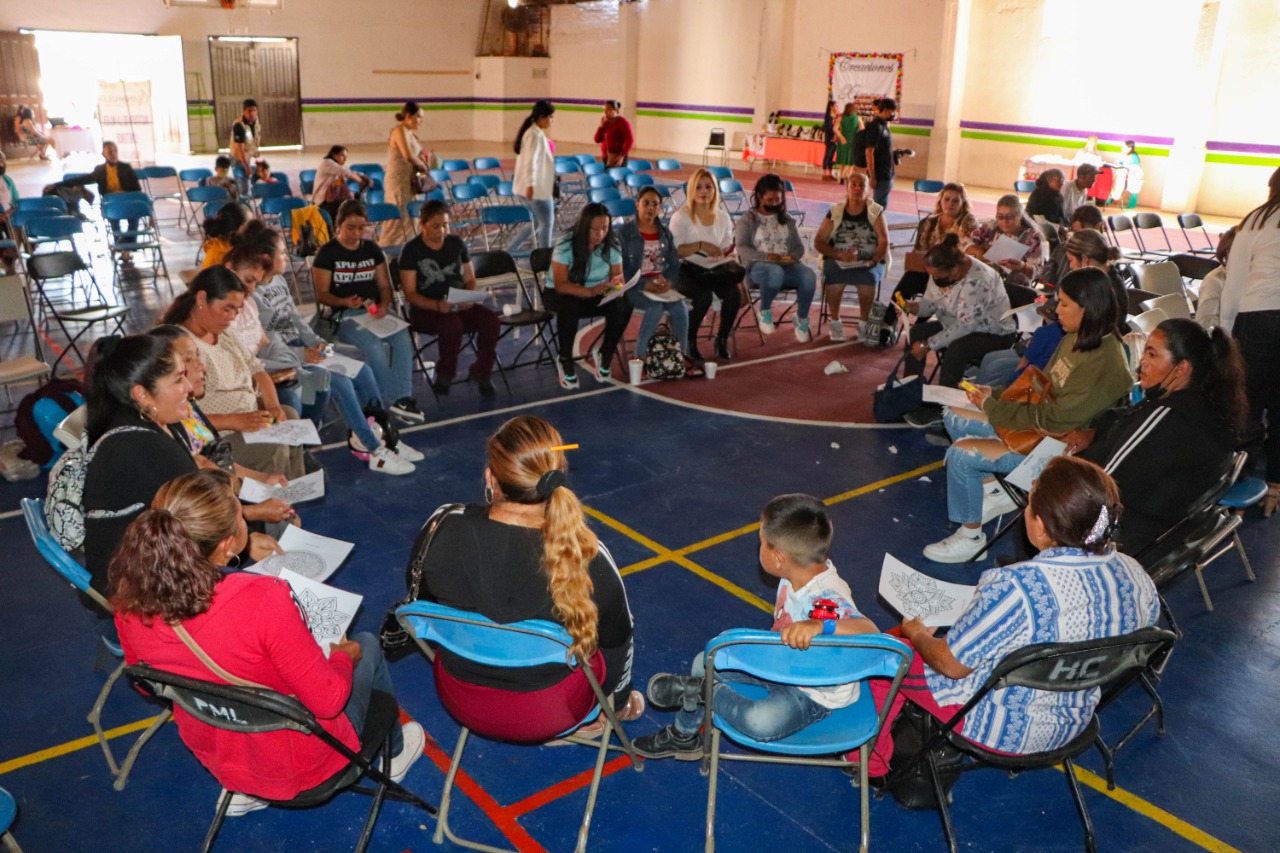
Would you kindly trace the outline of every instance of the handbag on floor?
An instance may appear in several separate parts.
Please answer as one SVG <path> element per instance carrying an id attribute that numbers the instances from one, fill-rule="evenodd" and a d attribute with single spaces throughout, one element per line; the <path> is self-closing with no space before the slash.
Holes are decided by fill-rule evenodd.
<path id="1" fill-rule="evenodd" d="M 906 414 L 919 408 L 922 404 L 922 382 L 919 375 L 899 379 L 899 372 L 905 363 L 906 352 L 903 357 L 898 361 L 883 384 L 875 390 L 873 401 L 873 414 L 878 423 L 888 423 L 901 421 Z"/>

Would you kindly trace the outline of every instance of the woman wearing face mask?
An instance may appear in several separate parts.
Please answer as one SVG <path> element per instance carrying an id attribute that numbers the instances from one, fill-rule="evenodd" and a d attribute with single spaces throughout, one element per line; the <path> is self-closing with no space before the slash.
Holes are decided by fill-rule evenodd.
<path id="1" fill-rule="evenodd" d="M 941 352 L 938 384 L 957 388 L 968 365 L 979 363 L 987 353 L 1006 348 L 1012 344 L 1016 329 L 1015 320 L 1003 316 L 1011 308 L 1005 288 L 994 269 L 962 253 L 957 235 L 948 235 L 941 244 L 926 253 L 925 262 L 931 281 L 922 298 L 905 303 L 905 310 L 920 317 L 910 331 L 904 370 L 908 375 L 922 373 L 929 351 Z M 907 422 L 918 429 L 942 421 L 942 408 L 929 404 L 906 416 Z"/>
<path id="2" fill-rule="evenodd" d="M 1149 562 L 1157 555 L 1142 553 L 1152 542 L 1184 517 L 1187 507 L 1217 482 L 1231 461 L 1248 413 L 1243 364 L 1236 343 L 1219 328 L 1209 333 L 1191 319 L 1169 319 L 1160 324 L 1148 338 L 1138 371 L 1144 400 L 1109 423 L 1082 435 L 1079 455 L 1100 465 L 1117 481 L 1126 510 L 1120 526 L 1118 540 L 1121 550 Z"/>
<path id="3" fill-rule="evenodd" d="M 971 210 L 964 184 L 952 182 L 945 184 L 938 197 L 934 212 L 919 223 L 913 250 L 906 257 L 906 269 L 895 291 L 905 299 L 915 299 L 924 293 L 929 281 L 928 273 L 923 269 L 923 256 L 931 249 L 940 244 L 948 234 L 957 234 L 962 249 L 967 247 L 970 236 L 978 224 Z"/>
<path id="4" fill-rule="evenodd" d="M 738 219 L 735 237 L 738 258 L 746 269 L 749 282 L 759 288 L 760 296 L 759 326 L 762 333 L 768 336 L 776 330 L 771 305 L 781 290 L 793 290 L 798 293 L 794 329 L 796 339 L 803 344 L 810 340 L 809 313 L 816 286 L 816 274 L 803 261 L 805 246 L 798 230 L 796 220 L 786 212 L 785 187 L 781 178 L 770 172 L 759 179 L 754 188 L 751 208 Z"/>

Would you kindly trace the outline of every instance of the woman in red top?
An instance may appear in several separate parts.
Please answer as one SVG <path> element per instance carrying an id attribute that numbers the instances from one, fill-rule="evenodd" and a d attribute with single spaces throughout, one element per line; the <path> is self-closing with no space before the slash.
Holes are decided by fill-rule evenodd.
<path id="1" fill-rule="evenodd" d="M 633 145 L 634 140 L 630 124 L 620 113 L 622 104 L 618 101 L 610 100 L 605 103 L 603 117 L 594 137 L 595 142 L 600 144 L 606 167 L 626 166 L 628 160 L 628 154 Z"/>
<path id="2" fill-rule="evenodd" d="M 225 672 L 296 698 L 313 712 L 322 726 L 342 742 L 356 750 L 373 690 L 395 695 L 390 675 L 376 638 L 366 633 L 330 645 L 328 657 L 313 637 L 287 583 L 271 576 L 221 571 L 246 545 L 246 525 L 229 477 L 222 472 L 204 471 L 177 477 L 160 488 L 151 504 L 129 527 L 109 566 L 111 599 L 126 661 L 205 681 L 228 683 L 202 662 L 193 649 L 196 645 Z M 225 731 L 202 723 L 175 705 L 173 714 L 183 741 L 222 785 L 235 793 L 226 814 L 234 817 L 267 806 L 261 798 L 285 801 L 324 782 L 347 767 L 347 759 L 319 739 L 298 731 L 251 733 Z M 423 751 L 426 737 L 420 725 L 412 721 L 392 730 L 391 777 L 399 782 Z M 186 629 L 193 646 L 175 632 L 176 625 Z"/>

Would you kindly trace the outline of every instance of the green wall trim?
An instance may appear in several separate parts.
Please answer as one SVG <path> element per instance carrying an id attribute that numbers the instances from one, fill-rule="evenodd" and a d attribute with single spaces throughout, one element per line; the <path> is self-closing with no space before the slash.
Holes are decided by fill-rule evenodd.
<path id="1" fill-rule="evenodd" d="M 743 123 L 750 124 L 754 122 L 754 117 L 736 114 L 714 114 L 679 111 L 644 109 L 639 109 L 635 112 L 638 116 L 664 118 L 688 119 L 715 122 L 734 123 Z"/>
<path id="2" fill-rule="evenodd" d="M 931 136 L 931 128 L 915 126 L 895 125 L 891 132 L 896 136 L 900 135 L 921 136 L 927 137 Z"/>
<path id="3" fill-rule="evenodd" d="M 1079 139 L 1025 134 L 1000 133 L 972 130 L 962 130 L 961 138 L 968 139 L 1023 144 L 1033 144 L 1045 147 L 1079 150 L 1084 146 Z M 1144 156 L 1169 157 L 1169 148 L 1140 145 L 1136 149 L 1138 154 Z M 1103 143 L 1098 145 L 1100 152 L 1119 153 L 1121 149 L 1118 145 Z M 901 128 L 894 132 L 901 132 Z"/>
<path id="4" fill-rule="evenodd" d="M 1267 168 L 1280 167 L 1280 156 L 1255 155 L 1220 152 L 1206 152 L 1205 163 L 1267 167 Z"/>

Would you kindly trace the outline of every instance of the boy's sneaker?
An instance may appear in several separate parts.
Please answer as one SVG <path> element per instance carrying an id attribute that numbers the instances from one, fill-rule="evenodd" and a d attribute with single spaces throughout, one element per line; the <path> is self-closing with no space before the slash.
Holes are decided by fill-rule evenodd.
<path id="1" fill-rule="evenodd" d="M 266 801 L 246 794 L 236 792 L 231 795 L 230 803 L 225 813 L 226 817 L 238 817 L 256 811 L 267 808 L 270 804 Z"/>
<path id="2" fill-rule="evenodd" d="M 384 445 L 369 457 L 368 466 L 371 471 L 395 475 L 403 475 L 411 473 L 415 470 L 414 464 L 402 458 Z"/>
<path id="3" fill-rule="evenodd" d="M 770 335 L 774 333 L 776 329 L 773 318 L 771 309 L 762 309 L 759 313 L 759 329 L 762 334 L 766 335 Z"/>
<path id="4" fill-rule="evenodd" d="M 399 441 L 394 451 L 395 455 L 400 459 L 406 462 L 413 463 L 419 462 L 425 459 L 425 455 L 419 451 L 409 446 L 404 441 Z"/>
<path id="5" fill-rule="evenodd" d="M 842 342 L 846 341 L 845 330 L 842 321 L 838 320 L 831 320 L 829 328 L 829 337 L 832 342 Z"/>
<path id="6" fill-rule="evenodd" d="M 684 676 L 667 673 L 660 673 L 653 676 L 648 683 L 647 692 L 650 703 L 657 709 L 672 710 L 684 707 L 694 708 L 701 701 L 703 686 L 703 678 L 696 676 Z"/>
<path id="7" fill-rule="evenodd" d="M 408 423 L 419 424 L 425 423 L 425 415 L 419 408 L 415 400 L 411 397 L 405 397 L 389 405 L 390 412 L 401 420 Z"/>
<path id="8" fill-rule="evenodd" d="M 607 360 L 603 358 L 601 351 L 597 349 L 592 352 L 591 357 L 591 364 L 594 375 L 597 381 L 602 383 L 608 381 L 611 377 L 611 371 Z"/>
<path id="9" fill-rule="evenodd" d="M 998 491 L 994 493 L 989 491 L 984 493 L 982 509 L 982 523 L 986 523 L 1000 516 L 1016 511 L 1018 507 L 1017 503 L 1002 489 L 997 486 Z"/>
<path id="10" fill-rule="evenodd" d="M 695 761 L 701 759 L 703 742 L 701 732 L 690 735 L 682 735 L 672 723 L 653 734 L 633 739 L 632 743 L 637 753 L 646 759 L 658 759 L 672 757 L 679 761 Z"/>
<path id="11" fill-rule="evenodd" d="M 565 367 L 561 362 L 556 362 L 559 383 L 562 388 L 566 390 L 578 390 L 580 386 L 576 373 L 572 369 L 567 373 Z"/>
<path id="12" fill-rule="evenodd" d="M 940 541 L 927 546 L 922 550 L 925 557 L 936 562 L 947 563 L 964 563 L 978 554 L 987 545 L 987 538 L 981 528 L 974 530 L 961 526 L 954 534 Z"/>
<path id="13" fill-rule="evenodd" d="M 424 753 L 426 738 L 425 733 L 420 724 L 414 721 L 402 724 L 403 747 L 399 754 L 391 757 L 389 775 L 392 780 L 398 783 L 403 780 L 412 766 Z"/>
<path id="14" fill-rule="evenodd" d="M 803 343 L 808 343 L 811 339 L 809 322 L 808 318 L 797 318 L 794 322 L 794 333 L 798 342 Z"/>

